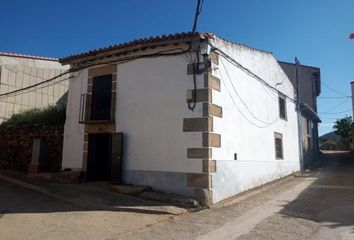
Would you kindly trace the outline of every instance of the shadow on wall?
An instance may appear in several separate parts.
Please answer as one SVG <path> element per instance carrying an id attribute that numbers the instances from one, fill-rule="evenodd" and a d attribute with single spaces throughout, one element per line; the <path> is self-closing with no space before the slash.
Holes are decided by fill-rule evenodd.
<path id="1" fill-rule="evenodd" d="M 354 226 L 354 158 L 353 153 L 347 152 L 324 152 L 323 157 L 323 168 L 317 179 L 294 200 L 286 204 L 284 208 L 280 213 L 286 218 L 299 218 L 321 223 L 327 222 L 326 226 L 333 228 L 344 226 Z"/>
<path id="2" fill-rule="evenodd" d="M 66 107 L 67 105 L 68 95 L 68 91 L 66 91 L 58 100 L 55 104 L 57 106 Z"/>

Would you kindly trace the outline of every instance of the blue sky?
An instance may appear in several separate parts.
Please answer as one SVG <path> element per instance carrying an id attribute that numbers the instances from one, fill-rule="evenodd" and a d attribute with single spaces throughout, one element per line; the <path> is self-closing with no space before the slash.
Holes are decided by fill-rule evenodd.
<path id="1" fill-rule="evenodd" d="M 212 32 L 222 37 L 254 47 L 270 51 L 280 60 L 292 62 L 296 55 L 302 64 L 321 67 L 322 92 L 321 97 L 342 96 L 350 96 L 350 82 L 354 80 L 354 40 L 348 40 L 349 33 L 354 31 L 354 0 L 242 0 L 205 0 L 198 27 L 199 31 Z M 108 0 L 56 0 L 0 0 L 0 51 L 14 52 L 55 57 L 61 57 L 95 48 L 130 40 L 136 38 L 169 33 L 187 31 L 191 29 L 195 6 L 195 0 L 132 0 L 128 1 Z M 350 99 L 328 99 L 324 98 L 319 100 L 318 112 L 340 112 L 352 108 Z M 333 121 L 337 118 L 347 115 L 352 116 L 352 111 L 340 114 L 319 114 L 323 122 L 320 126 L 320 134 L 331 131 Z"/>

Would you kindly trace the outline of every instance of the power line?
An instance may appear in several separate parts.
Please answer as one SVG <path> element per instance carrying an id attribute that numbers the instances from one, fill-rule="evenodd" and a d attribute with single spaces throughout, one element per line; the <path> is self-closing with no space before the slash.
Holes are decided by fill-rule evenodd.
<path id="1" fill-rule="evenodd" d="M 237 95 L 241 102 L 245 107 L 248 112 L 258 121 L 264 124 L 270 125 L 274 123 L 279 119 L 277 118 L 271 122 L 266 122 L 260 119 L 254 114 L 252 112 L 250 109 L 241 97 L 237 91 L 236 87 L 235 87 L 231 78 L 226 68 L 222 59 L 220 59 L 221 64 L 222 64 L 225 71 L 233 89 L 236 94 Z"/>
<path id="2" fill-rule="evenodd" d="M 37 87 L 25 90 L 23 90 L 19 92 L 12 94 L 8 96 L 2 97 L 0 95 L 0 99 L 4 99 L 10 97 L 14 97 L 25 94 L 32 92 L 38 91 L 38 90 L 52 86 L 64 81 L 68 80 L 72 78 L 73 78 L 73 76 L 69 76 L 71 77 L 61 79 L 57 81 L 53 82 L 49 82 L 49 84 L 47 85 L 42 86 L 41 84 L 39 88 Z"/>
<path id="3" fill-rule="evenodd" d="M 353 110 L 354 109 L 349 109 L 347 110 L 346 110 L 338 112 L 319 112 L 319 114 L 336 114 L 345 113 Z"/>
<path id="4" fill-rule="evenodd" d="M 349 98 L 353 98 L 350 96 L 343 96 L 339 97 L 332 96 L 328 97 L 319 97 L 317 98 L 324 99 L 336 99 Z"/>
<path id="5" fill-rule="evenodd" d="M 345 94 L 340 91 L 339 91 L 327 84 L 323 81 L 322 80 L 322 84 L 329 89 L 338 94 L 344 96 L 346 96 L 346 94 Z"/>
<path id="6" fill-rule="evenodd" d="M 10 96 L 16 93 L 30 89 L 34 88 L 41 85 L 54 81 L 54 80 L 63 76 L 70 73 L 76 72 L 80 70 L 100 65 L 114 63 L 123 63 L 143 58 L 152 58 L 162 56 L 174 56 L 184 54 L 188 52 L 190 50 L 186 50 L 181 48 L 174 48 L 176 49 L 159 51 L 151 54 L 144 54 L 136 56 L 122 58 L 118 60 L 113 60 L 99 63 L 83 65 L 79 67 L 76 68 L 72 68 L 58 75 L 44 81 L 19 89 L 9 92 L 1 94 L 0 93 L 0 97 Z M 180 50 L 177 53 L 176 50 Z"/>
<path id="7" fill-rule="evenodd" d="M 212 45 L 212 49 L 216 50 L 217 52 L 229 62 L 243 71 L 247 74 L 251 76 L 256 80 L 263 84 L 267 87 L 271 89 L 277 93 L 281 92 L 276 88 L 272 86 L 266 81 L 262 78 L 258 76 L 258 75 L 254 73 L 249 69 L 245 67 L 241 64 L 235 59 L 220 49 Z M 290 101 L 295 102 L 295 99 L 283 93 L 282 94 L 286 96 Z"/>
<path id="8" fill-rule="evenodd" d="M 192 32 L 193 34 L 196 30 L 198 21 L 198 18 L 201 13 L 204 1 L 205 0 L 198 0 L 197 3 L 195 13 L 194 20 L 192 28 Z"/>
<path id="9" fill-rule="evenodd" d="M 245 116 L 243 112 L 240 110 L 235 101 L 232 95 L 226 85 L 224 80 L 222 76 L 222 74 L 220 74 L 222 84 L 223 84 L 228 93 L 228 94 L 232 101 L 234 106 L 244 119 L 252 125 L 258 128 L 265 128 L 269 126 L 270 125 L 265 126 L 261 126 L 253 122 Z"/>
<path id="10" fill-rule="evenodd" d="M 349 98 L 346 99 L 333 107 L 332 107 L 325 111 L 323 112 L 330 112 L 338 108 L 339 106 L 343 105 L 343 104 L 348 102 Z"/>
<path id="11" fill-rule="evenodd" d="M 196 53 L 196 58 L 193 62 L 193 60 L 191 52 L 193 41 L 193 36 L 196 30 L 199 16 L 201 13 L 204 0 L 198 0 L 197 3 L 194 18 L 194 20 L 191 33 L 191 40 L 189 46 L 189 50 L 191 61 L 193 73 L 192 78 L 193 76 L 193 85 L 192 98 L 187 100 L 188 108 L 193 111 L 194 111 L 196 104 L 196 94 L 197 88 L 196 77 L 197 79 L 196 72 L 197 69 L 196 64 L 199 68 L 199 53 L 197 48 Z"/>
<path id="12" fill-rule="evenodd" d="M 67 71 L 44 81 L 28 86 L 23 88 L 12 91 L 6 93 L 0 94 L 0 98 L 4 96 L 12 95 L 13 94 L 26 90 L 34 88 L 37 86 L 39 86 L 46 83 L 53 81 L 58 78 L 65 75 L 70 73 L 72 71 L 68 70 Z"/>

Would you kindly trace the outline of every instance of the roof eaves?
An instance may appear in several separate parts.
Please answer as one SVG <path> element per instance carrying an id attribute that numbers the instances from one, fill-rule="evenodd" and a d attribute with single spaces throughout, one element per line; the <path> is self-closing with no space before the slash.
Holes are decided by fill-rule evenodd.
<path id="1" fill-rule="evenodd" d="M 8 52 L 0 52 L 0 56 L 13 57 L 23 58 L 39 60 L 53 61 L 57 61 L 59 60 L 58 58 L 54 58 L 41 56 L 29 55 L 16 53 Z"/>
<path id="2" fill-rule="evenodd" d="M 76 60 L 84 58 L 90 58 L 90 57 L 94 58 L 98 56 L 117 51 L 118 52 L 123 52 L 130 51 L 133 49 L 137 50 L 138 49 L 142 49 L 152 47 L 162 46 L 166 43 L 175 43 L 178 41 L 186 41 L 184 42 L 190 41 L 190 38 L 195 38 L 204 39 L 209 37 L 213 37 L 213 34 L 201 32 L 192 33 L 190 32 L 179 33 L 166 35 L 152 36 L 154 37 L 136 39 L 131 41 L 113 45 L 106 47 L 94 49 L 89 51 L 78 54 L 74 54 L 67 57 L 61 58 L 60 57 L 59 62 L 63 64 L 68 64 Z"/>

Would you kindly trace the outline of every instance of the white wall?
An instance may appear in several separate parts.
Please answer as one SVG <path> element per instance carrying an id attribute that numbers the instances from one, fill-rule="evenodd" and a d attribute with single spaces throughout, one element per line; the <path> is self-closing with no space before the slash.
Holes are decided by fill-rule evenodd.
<path id="1" fill-rule="evenodd" d="M 201 133 L 187 133 L 183 132 L 183 118 L 197 116 L 201 116 L 201 108 L 199 103 L 194 113 L 187 108 L 187 89 L 192 89 L 192 82 L 191 77 L 186 74 L 188 61 L 182 56 L 170 56 L 148 59 L 141 59 L 119 65 L 117 76 L 118 81 L 117 102 L 117 131 L 125 133 L 124 144 L 125 159 L 124 169 L 135 170 L 161 171 L 176 172 L 201 172 L 201 160 L 186 159 L 187 147 L 202 147 L 202 142 Z M 198 81 L 202 85 L 202 78 Z"/>
<path id="2" fill-rule="evenodd" d="M 287 99 L 287 121 L 279 119 L 278 94 L 265 86 L 220 56 L 218 68 L 213 69 L 213 74 L 221 78 L 221 92 L 213 91 L 213 103 L 223 107 L 223 118 L 214 117 L 214 132 L 221 134 L 221 148 L 213 148 L 213 159 L 217 161 L 216 172 L 213 176 L 213 191 L 214 203 L 225 198 L 283 176 L 300 169 L 298 153 L 298 144 L 297 121 L 294 103 Z M 280 91 L 294 99 L 294 88 L 272 54 L 217 40 L 212 43 L 234 58 Z M 283 137 L 284 160 L 275 160 L 274 132 L 281 133 Z M 237 160 L 234 160 L 234 153 L 237 153 Z"/>
<path id="3" fill-rule="evenodd" d="M 202 117 L 201 103 L 198 104 L 194 112 L 190 111 L 187 106 L 187 90 L 193 88 L 191 75 L 187 75 L 187 61 L 183 55 L 133 60 L 127 63 L 117 64 L 117 87 L 116 122 L 117 132 L 124 132 L 124 144 L 123 169 L 128 170 L 157 171 L 168 172 L 191 172 L 198 173 L 202 171 L 201 159 L 187 159 L 187 148 L 196 147 L 202 147 L 202 133 L 183 133 L 183 118 L 190 117 Z M 87 86 L 87 69 L 80 76 L 71 81 L 70 85 L 64 141 L 63 168 L 82 168 L 83 125 L 78 124 L 79 112 L 80 92 L 86 92 Z M 198 84 L 201 88 L 203 83 L 202 75 L 198 79 Z"/>
<path id="4" fill-rule="evenodd" d="M 0 56 L 0 94 L 3 94 L 27 87 L 51 78 L 60 74 L 69 68 L 66 66 L 62 66 L 58 61 L 42 60 L 8 56 Z M 15 96 L 2 97 L 0 100 L 0 123 L 9 118 L 15 113 L 17 113 L 34 108 L 40 108 L 56 104 L 59 99 L 65 94 L 68 88 L 68 80 L 65 80 L 68 76 L 62 76 L 56 80 L 57 84 L 45 87 L 43 86 L 23 92 Z"/>
<path id="5" fill-rule="evenodd" d="M 84 124 L 79 124 L 79 120 L 80 98 L 81 94 L 87 92 L 88 70 L 83 70 L 75 74 L 77 77 L 70 79 L 68 99 L 66 113 L 66 120 L 64 128 L 64 137 L 63 150 L 62 167 L 63 169 L 68 168 L 75 170 L 81 170 L 82 168 L 83 153 L 84 131 Z"/>

